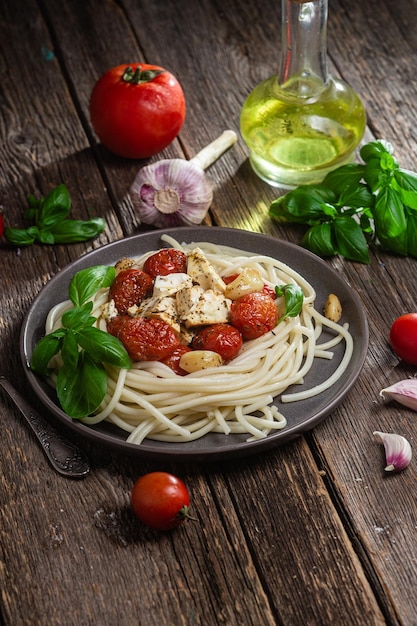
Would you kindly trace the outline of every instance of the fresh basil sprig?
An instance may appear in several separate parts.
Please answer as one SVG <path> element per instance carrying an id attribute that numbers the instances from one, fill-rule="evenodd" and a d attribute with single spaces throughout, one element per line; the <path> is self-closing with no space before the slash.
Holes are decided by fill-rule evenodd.
<path id="1" fill-rule="evenodd" d="M 115 268 L 105 266 L 95 266 L 77 272 L 72 279 L 69 288 L 69 296 L 74 307 L 65 312 L 62 317 L 62 327 L 43 337 L 36 345 L 33 352 L 30 366 L 33 371 L 46 377 L 52 373 L 49 364 L 51 358 L 60 352 L 63 364 L 57 375 L 56 389 L 59 401 L 64 411 L 73 418 L 82 418 L 96 410 L 105 396 L 107 385 L 107 377 L 103 362 L 121 368 L 129 369 L 131 365 L 130 359 L 123 345 L 118 339 L 104 331 L 93 326 L 97 318 L 91 315 L 93 304 L 90 299 L 97 290 L 110 286 L 115 278 Z"/>
<path id="2" fill-rule="evenodd" d="M 285 308 L 283 315 L 278 319 L 278 323 L 288 317 L 296 317 L 300 312 L 303 305 L 304 295 L 302 289 L 298 285 L 292 284 L 285 284 L 287 285 L 275 286 L 275 292 L 277 297 L 284 296 Z"/>
<path id="3" fill-rule="evenodd" d="M 338 254 L 350 260 L 369 264 L 369 245 L 379 244 L 382 249 L 402 255 L 417 256 L 417 175 L 402 170 L 394 156 L 392 145 L 384 141 L 375 141 L 364 145 L 359 152 L 364 163 L 354 163 L 342 166 L 329 173 L 321 184 L 300 186 L 272 202 L 269 211 L 270 216 L 278 222 L 292 222 L 309 226 L 300 244 L 323 258 Z"/>
<path id="4" fill-rule="evenodd" d="M 85 241 L 94 238 L 104 230 L 105 222 L 103 218 L 93 218 L 89 220 L 76 220 L 68 218 L 71 207 L 71 200 L 67 187 L 62 184 L 53 189 L 47 196 L 37 199 L 32 194 L 29 198 L 29 205 L 24 217 L 33 224 L 27 228 L 17 228 L 7 227 L 4 234 L 7 240 L 17 246 L 28 246 L 36 242 L 44 244 L 64 244 Z"/>

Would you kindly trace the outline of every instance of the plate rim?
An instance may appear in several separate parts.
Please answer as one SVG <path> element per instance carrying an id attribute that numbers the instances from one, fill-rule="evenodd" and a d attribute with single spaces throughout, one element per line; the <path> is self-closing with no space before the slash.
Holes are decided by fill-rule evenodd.
<path id="1" fill-rule="evenodd" d="M 114 241 L 88 252 L 58 271 L 40 290 L 25 315 L 21 328 L 19 344 L 21 358 L 27 379 L 34 393 L 46 408 L 62 423 L 78 434 L 96 443 L 100 443 L 117 451 L 144 458 L 183 461 L 207 461 L 247 456 L 279 446 L 310 431 L 334 411 L 345 398 L 357 380 L 361 372 L 367 355 L 369 343 L 369 330 L 367 317 L 359 295 L 336 270 L 318 256 L 294 243 L 270 235 L 234 228 L 214 226 L 198 226 L 194 227 L 181 227 L 144 232 Z M 249 237 L 253 241 L 268 241 L 304 258 L 311 258 L 316 265 L 321 265 L 329 276 L 349 289 L 350 297 L 359 313 L 359 324 L 362 334 L 362 341 L 357 354 L 358 367 L 349 374 L 340 393 L 318 411 L 300 424 L 286 425 L 284 429 L 272 433 L 265 438 L 251 442 L 241 441 L 231 444 L 225 438 L 225 445 L 213 446 L 206 448 L 194 448 L 185 442 L 181 450 L 169 448 L 170 444 L 156 446 L 152 440 L 145 440 L 141 445 L 129 443 L 110 434 L 93 428 L 71 418 L 49 397 L 45 390 L 47 384 L 29 369 L 30 355 L 28 329 L 38 306 L 45 294 L 70 275 L 72 269 L 76 267 L 71 276 L 78 270 L 78 266 L 88 266 L 90 258 L 101 257 L 117 249 L 138 243 L 167 234 L 178 240 L 195 241 L 205 241 L 204 235 L 210 232 L 210 238 L 220 232 L 224 235 Z M 232 242 L 219 244 L 235 247 Z M 228 438 L 235 435 L 219 435 Z M 137 255 L 145 253 L 139 249 Z M 196 237 L 196 233 L 201 233 L 201 237 Z"/>

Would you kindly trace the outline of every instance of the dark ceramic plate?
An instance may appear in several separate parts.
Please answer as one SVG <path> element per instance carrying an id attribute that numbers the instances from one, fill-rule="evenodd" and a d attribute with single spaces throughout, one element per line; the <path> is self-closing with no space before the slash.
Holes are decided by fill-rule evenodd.
<path id="1" fill-rule="evenodd" d="M 42 402 L 57 418 L 78 433 L 99 444 L 104 444 L 124 453 L 132 453 L 140 457 L 180 461 L 221 459 L 242 456 L 260 452 L 288 441 L 311 429 L 331 413 L 345 397 L 354 384 L 363 366 L 368 346 L 368 329 L 367 320 L 358 296 L 335 271 L 319 258 L 298 246 L 267 236 L 234 229 L 210 227 L 174 229 L 163 231 L 186 243 L 207 241 L 231 246 L 255 253 L 267 254 L 287 263 L 311 282 L 317 293 L 316 308 L 321 311 L 329 293 L 337 293 L 344 309 L 342 321 L 348 321 L 354 340 L 354 352 L 349 366 L 338 382 L 322 394 L 303 401 L 286 404 L 283 408 L 288 423 L 284 429 L 271 434 L 264 439 L 246 443 L 246 435 L 209 434 L 196 441 L 187 443 L 166 443 L 147 440 L 139 446 L 125 442 L 126 434 L 121 430 L 104 422 L 92 428 L 72 419 L 62 411 L 53 390 L 42 380 L 32 373 L 28 367 L 34 347 L 44 333 L 44 325 L 47 314 L 51 307 L 68 298 L 68 285 L 73 275 L 81 269 L 98 264 L 111 265 L 123 257 L 133 257 L 161 247 L 161 231 L 142 234 L 106 245 L 86 255 L 61 271 L 43 288 L 27 313 L 21 332 L 21 356 L 31 387 Z M 342 344 L 331 361 L 322 360 L 314 365 L 305 380 L 305 385 L 311 387 L 326 379 L 339 363 L 343 353 Z M 279 397 L 275 401 L 279 406 Z"/>

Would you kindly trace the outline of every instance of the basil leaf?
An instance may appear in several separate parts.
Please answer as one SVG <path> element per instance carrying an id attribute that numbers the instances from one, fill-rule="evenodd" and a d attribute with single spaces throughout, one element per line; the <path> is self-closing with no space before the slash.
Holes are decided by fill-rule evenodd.
<path id="1" fill-rule="evenodd" d="M 79 307 L 76 307 L 65 312 L 62 316 L 62 323 L 64 327 L 70 329 L 74 330 L 78 330 L 86 326 L 91 326 L 96 321 L 96 317 L 90 316 L 93 306 L 93 302 L 90 301 Z"/>
<path id="2" fill-rule="evenodd" d="M 48 365 L 52 357 L 58 353 L 61 349 L 62 343 L 67 331 L 58 330 L 45 336 L 38 341 L 34 349 L 31 357 L 30 368 L 35 372 L 41 375 L 48 375 L 49 371 Z"/>
<path id="3" fill-rule="evenodd" d="M 377 192 L 379 189 L 384 188 L 390 185 L 392 177 L 392 172 L 386 171 L 381 170 L 380 163 L 380 159 L 370 159 L 365 168 L 364 175 L 365 180 L 368 185 L 373 193 Z"/>
<path id="4" fill-rule="evenodd" d="M 338 203 L 339 205 L 344 206 L 355 208 L 372 207 L 374 203 L 374 196 L 367 186 L 359 182 L 356 186 L 349 186 L 344 189 L 340 195 Z"/>
<path id="5" fill-rule="evenodd" d="M 374 215 L 376 231 L 378 239 L 381 233 L 386 238 L 395 238 L 402 234 L 406 229 L 406 221 L 404 207 L 399 193 L 391 187 L 386 187 L 378 193 L 375 204 L 374 211 Z"/>
<path id="6" fill-rule="evenodd" d="M 71 243 L 82 242 L 94 238 L 104 230 L 106 223 L 104 219 L 99 217 L 88 220 L 73 220 L 67 219 L 55 225 L 51 229 L 56 243 Z"/>
<path id="7" fill-rule="evenodd" d="M 80 330 L 77 334 L 78 343 L 89 355 L 97 361 L 107 363 L 121 368 L 130 369 L 131 365 L 130 357 L 120 340 L 113 336 L 101 330 L 94 327 L 88 327 Z"/>
<path id="8" fill-rule="evenodd" d="M 7 227 L 4 232 L 5 238 L 11 243 L 17 246 L 28 246 L 33 244 L 36 240 L 39 233 L 37 227 L 31 227 L 27 229 L 23 229 Z"/>
<path id="9" fill-rule="evenodd" d="M 397 190 L 399 192 L 401 199 L 404 204 L 412 209 L 417 210 L 417 177 L 411 174 L 409 174 L 399 169 L 394 175 L 395 181 L 398 185 Z"/>
<path id="10" fill-rule="evenodd" d="M 338 253 L 350 260 L 368 264 L 369 262 L 369 255 L 367 242 L 364 234 L 358 222 L 352 217 L 347 215 L 336 218 L 333 223 L 335 244 Z"/>
<path id="11" fill-rule="evenodd" d="M 58 372 L 56 388 L 59 401 L 63 409 L 67 414 L 75 419 L 85 417 L 94 412 L 98 407 L 104 398 L 107 387 L 107 377 L 104 366 L 95 362 L 87 353 L 80 353 L 80 355 L 77 367 L 73 367 L 65 364 Z"/>
<path id="12" fill-rule="evenodd" d="M 407 222 L 403 204 L 399 193 L 391 187 L 387 187 L 378 194 L 375 206 L 374 212 L 375 234 L 384 250 L 393 252 L 403 255 L 407 255 Z"/>
<path id="13" fill-rule="evenodd" d="M 412 213 L 407 216 L 407 253 L 413 257 L 417 257 L 417 214 Z"/>
<path id="14" fill-rule="evenodd" d="M 38 239 L 40 243 L 47 244 L 53 244 L 54 242 L 54 238 L 52 234 L 48 230 L 44 230 L 42 228 L 39 232 Z"/>
<path id="15" fill-rule="evenodd" d="M 329 173 L 324 179 L 323 184 L 332 189 L 335 194 L 339 196 L 348 188 L 357 188 L 360 182 L 363 177 L 365 166 L 361 164 L 351 163 L 337 168 Z"/>
<path id="16" fill-rule="evenodd" d="M 290 284 L 280 286 L 275 286 L 275 290 L 277 297 L 284 296 L 285 306 L 285 311 L 283 315 L 279 318 L 278 323 L 284 319 L 288 317 L 296 317 L 300 312 L 302 308 L 304 296 L 302 289 L 298 285 Z"/>
<path id="17" fill-rule="evenodd" d="M 392 146 L 389 142 L 383 141 L 375 141 L 365 144 L 360 150 L 360 155 L 362 159 L 366 162 L 374 158 L 379 159 L 385 154 L 389 153 L 388 154 L 392 155 L 394 151 Z"/>
<path id="18" fill-rule="evenodd" d="M 69 296 L 73 304 L 77 307 L 83 304 L 96 293 L 99 289 L 108 287 L 113 283 L 115 276 L 115 269 L 111 266 L 94 266 L 92 267 L 81 270 L 74 275 L 69 286 Z"/>
<path id="19" fill-rule="evenodd" d="M 68 216 L 68 211 L 66 207 L 61 206 L 57 205 L 58 206 L 51 206 L 47 212 L 43 211 L 42 212 L 40 217 L 38 223 L 39 228 L 44 229 L 49 229 L 63 221 Z"/>
<path id="20" fill-rule="evenodd" d="M 302 238 L 301 245 L 320 257 L 327 257 L 335 255 L 337 251 L 333 244 L 332 225 L 329 223 L 324 223 L 313 226 L 309 229 Z"/>
<path id="21" fill-rule="evenodd" d="M 77 340 L 73 331 L 72 330 L 68 330 L 62 342 L 61 351 L 61 356 L 64 363 L 65 364 L 70 367 L 75 368 L 77 367 L 79 357 L 79 353 Z"/>
<path id="22" fill-rule="evenodd" d="M 64 216 L 60 219 L 64 219 L 70 211 L 71 207 L 71 199 L 67 188 L 63 183 L 51 190 L 42 200 L 39 219 L 39 225 L 46 223 L 50 220 L 55 224 L 58 220 L 58 215 Z"/>
<path id="23" fill-rule="evenodd" d="M 270 204 L 269 215 L 277 221 L 299 223 L 312 225 L 325 218 L 330 206 L 335 202 L 336 196 L 332 190 L 322 185 L 314 185 L 309 186 L 302 186 L 287 193 Z M 326 207 L 326 213 L 323 209 L 324 204 Z"/>

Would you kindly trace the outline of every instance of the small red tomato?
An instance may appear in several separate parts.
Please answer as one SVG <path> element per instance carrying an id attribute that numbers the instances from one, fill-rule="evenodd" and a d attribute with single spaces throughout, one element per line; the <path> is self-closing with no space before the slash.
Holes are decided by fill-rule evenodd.
<path id="1" fill-rule="evenodd" d="M 134 63 L 130 65 L 120 65 L 109 70 L 97 81 L 92 91 L 89 105 L 90 117 L 94 130 L 105 147 L 119 156 L 136 159 L 147 158 L 161 151 L 171 143 L 180 131 L 184 122 L 186 109 L 184 93 L 180 84 L 172 73 L 156 65 Z"/>
<path id="2" fill-rule="evenodd" d="M 173 273 L 186 273 L 187 269 L 187 255 L 182 251 L 172 248 L 168 248 L 166 249 L 162 249 L 157 252 L 146 259 L 146 260 L 142 269 L 153 278 L 159 275 L 164 276 Z"/>
<path id="3" fill-rule="evenodd" d="M 141 270 L 137 269 L 127 269 L 119 272 L 109 290 L 109 298 L 113 299 L 119 314 L 125 314 L 130 307 L 137 305 L 147 296 L 151 294 L 153 285 L 152 279 L 148 274 Z"/>
<path id="4" fill-rule="evenodd" d="M 195 350 L 208 350 L 218 353 L 222 358 L 226 362 L 236 357 L 239 352 L 243 342 L 242 335 L 240 331 L 232 325 L 225 323 L 219 323 L 205 327 L 196 334 L 192 342 L 192 348 Z"/>
<path id="5" fill-rule="evenodd" d="M 401 359 L 410 364 L 417 365 L 417 313 L 408 313 L 397 318 L 392 325 L 390 331 L 390 342 L 394 351 Z"/>
<path id="6" fill-rule="evenodd" d="M 112 335 L 117 337 L 123 344 L 131 359 L 137 361 L 146 361 L 159 360 L 169 355 L 175 347 L 179 346 L 179 342 L 176 332 L 165 322 L 155 318 L 132 318 L 126 315 L 120 315 L 110 320 L 107 326 L 107 332 Z"/>
<path id="7" fill-rule="evenodd" d="M 278 311 L 274 300 L 268 295 L 262 292 L 254 292 L 241 297 L 231 303 L 231 323 L 241 332 L 244 339 L 248 340 L 257 338 L 270 331 L 276 326 L 278 319 Z"/>
<path id="8" fill-rule="evenodd" d="M 183 481 L 171 474 L 164 472 L 152 472 L 139 478 L 134 485 L 131 494 L 131 505 L 136 517 L 149 527 L 158 530 L 169 530 L 178 527 L 187 519 L 190 502 L 189 492 Z"/>
<path id="9" fill-rule="evenodd" d="M 0 208 L 0 238 L 3 236 L 4 232 L 4 219 L 3 212 Z"/>
<path id="10" fill-rule="evenodd" d="M 191 352 L 191 348 L 185 345 L 178 345 L 169 355 L 159 360 L 172 369 L 177 375 L 184 376 L 188 374 L 188 373 L 180 367 L 179 363 L 182 355 L 188 352 Z"/>

